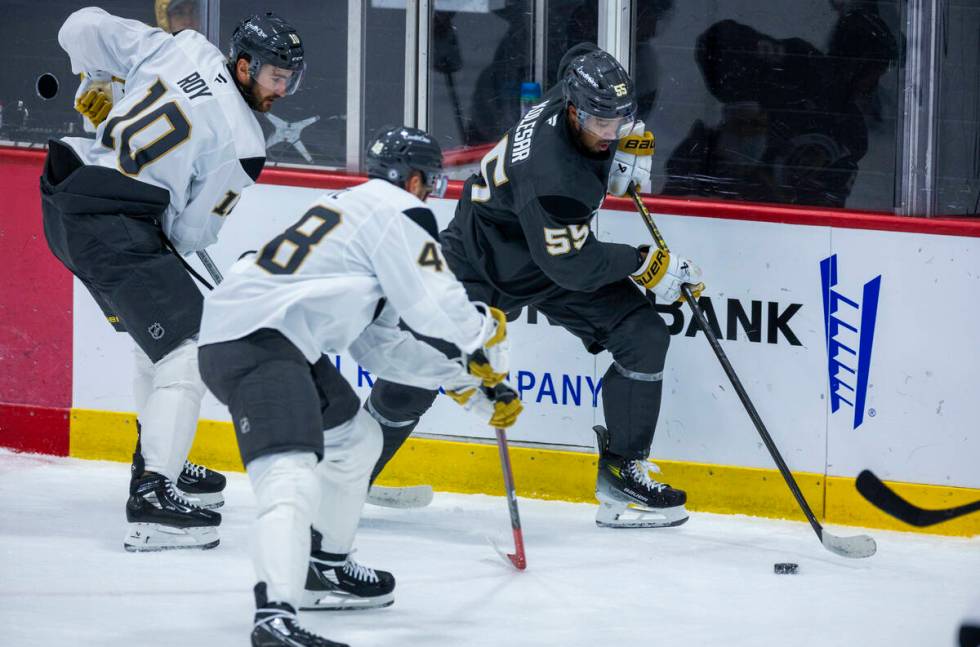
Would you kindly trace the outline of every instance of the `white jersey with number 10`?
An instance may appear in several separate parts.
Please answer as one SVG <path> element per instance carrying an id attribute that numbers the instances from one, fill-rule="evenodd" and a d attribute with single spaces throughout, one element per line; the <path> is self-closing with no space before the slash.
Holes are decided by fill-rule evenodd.
<path id="1" fill-rule="evenodd" d="M 58 41 L 70 57 L 73 73 L 108 73 L 125 81 L 125 93 L 98 127 L 95 138 L 64 138 L 85 164 L 113 168 L 134 179 L 168 190 L 171 202 L 163 217 L 162 228 L 181 254 L 201 250 L 215 242 L 219 230 L 245 187 L 255 183 L 245 166 L 257 177 L 265 155 L 264 139 L 259 124 L 234 83 L 221 52 L 202 35 L 189 29 L 173 35 L 139 22 L 116 17 L 92 6 L 72 13 L 59 31 Z"/>

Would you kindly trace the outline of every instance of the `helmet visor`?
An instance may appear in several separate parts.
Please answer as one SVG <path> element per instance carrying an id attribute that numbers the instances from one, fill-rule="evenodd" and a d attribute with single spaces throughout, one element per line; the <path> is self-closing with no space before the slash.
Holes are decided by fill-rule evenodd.
<path id="1" fill-rule="evenodd" d="M 252 78 L 263 90 L 281 96 L 291 95 L 297 91 L 305 71 L 305 62 L 300 63 L 299 67 L 295 69 L 287 69 L 257 60 L 257 69 L 252 70 Z"/>
<path id="2" fill-rule="evenodd" d="M 631 111 L 626 115 L 608 118 L 595 116 L 579 108 L 577 112 L 579 123 L 583 130 L 604 140 L 617 140 L 626 136 L 631 130 L 635 122 L 635 113 Z"/>
<path id="3" fill-rule="evenodd" d="M 448 185 L 448 176 L 440 170 L 438 171 L 427 171 L 423 172 L 425 187 L 431 196 L 438 198 L 444 198 Z"/>

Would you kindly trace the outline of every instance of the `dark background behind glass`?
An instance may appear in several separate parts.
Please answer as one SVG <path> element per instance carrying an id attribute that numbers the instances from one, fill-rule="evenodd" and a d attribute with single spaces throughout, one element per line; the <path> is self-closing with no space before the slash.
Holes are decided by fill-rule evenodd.
<path id="1" fill-rule="evenodd" d="M 897 195 L 904 65 L 904 5 L 896 0 L 742 0 L 720 3 L 713 0 L 636 0 L 632 59 L 642 116 L 658 138 L 652 185 L 654 192 L 673 195 L 892 211 Z M 429 126 L 446 148 L 493 142 L 520 117 L 520 83 L 533 79 L 533 1 L 508 0 L 489 13 L 433 11 L 428 94 Z M 71 107 L 77 82 L 55 37 L 68 13 L 90 3 L 81 1 L 4 0 L 0 48 L 6 68 L 0 76 L 0 140 L 42 144 L 49 138 L 81 133 L 81 118 Z M 941 214 L 975 214 L 980 208 L 980 0 L 948 0 L 940 14 L 940 94 L 936 149 L 936 211 Z M 298 27 L 308 53 L 309 69 L 300 92 L 277 103 L 272 114 L 290 122 L 319 116 L 300 136 L 316 165 L 341 166 L 345 164 L 347 3 L 280 0 L 274 9 Z M 381 125 L 404 119 L 405 9 L 376 9 L 368 1 L 364 101 L 365 142 Z M 598 9 L 608 7 L 596 0 L 550 0 L 547 4 L 544 91 L 554 84 L 558 61 L 566 49 L 580 40 L 596 40 Z M 219 34 L 224 52 L 234 25 L 248 13 L 266 10 L 269 4 L 256 0 L 223 0 Z M 109 12 L 155 25 L 153 0 L 103 0 L 99 4 Z M 61 84 L 60 96 L 46 102 L 35 95 L 35 79 L 44 72 L 55 73 Z M 269 148 L 269 161 L 308 164 L 291 143 L 281 142 Z M 267 136 L 276 131 L 267 117 L 257 117 Z"/>
<path id="2" fill-rule="evenodd" d="M 0 78 L 0 140 L 44 144 L 49 139 L 71 134 L 82 135 L 82 117 L 73 109 L 74 95 L 78 85 L 78 77 L 71 74 L 69 58 L 57 42 L 58 29 L 72 12 L 93 3 L 80 1 L 3 0 L 0 24 L 0 58 L 4 63 Z M 98 4 L 109 13 L 155 25 L 153 1 L 137 2 L 130 0 L 105 0 Z M 36 78 L 46 72 L 54 74 L 60 82 L 60 93 L 52 100 L 44 101 L 35 94 Z"/>
<path id="3" fill-rule="evenodd" d="M 365 95 L 362 107 L 364 112 L 365 148 L 383 125 L 402 125 L 404 121 L 406 38 L 406 9 L 373 8 L 370 2 L 366 12 L 367 29 L 364 66 L 365 72 Z"/>
<path id="4" fill-rule="evenodd" d="M 941 16 L 942 23 L 940 46 L 940 115 L 938 132 L 937 197 L 937 214 L 980 214 L 980 0 L 950 0 L 947 12 Z"/>
<path id="5" fill-rule="evenodd" d="M 899 132 L 902 33 L 899 28 L 898 3 L 812 0 L 790 2 L 750 0 L 719 3 L 711 0 L 640 0 L 637 4 L 638 23 L 634 67 L 639 93 L 646 103 L 643 117 L 657 138 L 653 177 L 653 192 L 675 195 L 891 211 L 895 203 Z"/>
<path id="6" fill-rule="evenodd" d="M 267 11 L 274 6 L 274 11 L 293 25 L 303 40 L 307 69 L 298 92 L 276 102 L 272 114 L 290 123 L 317 116 L 319 120 L 301 131 L 300 138 L 316 165 L 344 166 L 346 145 L 347 13 L 347 3 L 338 1 L 314 2 L 303 0 L 277 0 L 273 3 L 261 0 L 221 0 L 220 39 L 222 50 L 226 52 L 234 26 L 250 14 Z M 308 164 L 302 155 L 289 142 L 280 142 L 267 150 L 267 161 L 295 164 Z M 275 131 L 269 119 L 262 115 L 256 115 L 267 137 Z"/>
<path id="7" fill-rule="evenodd" d="M 485 13 L 434 11 L 430 32 L 429 97 L 429 129 L 446 149 L 483 144 L 495 141 L 520 118 L 520 88 L 522 82 L 533 80 L 533 25 L 530 0 L 508 1 L 501 8 Z"/>

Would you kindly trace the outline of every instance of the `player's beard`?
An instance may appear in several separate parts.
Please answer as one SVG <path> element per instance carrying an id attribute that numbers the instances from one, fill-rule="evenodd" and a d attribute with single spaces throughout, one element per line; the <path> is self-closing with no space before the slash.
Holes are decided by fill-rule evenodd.
<path id="1" fill-rule="evenodd" d="M 264 97 L 260 95 L 259 84 L 253 79 L 249 79 L 249 85 L 238 84 L 239 90 L 243 98 L 247 104 L 253 111 L 265 113 L 270 111 L 274 102 L 279 97 L 273 93 Z"/>

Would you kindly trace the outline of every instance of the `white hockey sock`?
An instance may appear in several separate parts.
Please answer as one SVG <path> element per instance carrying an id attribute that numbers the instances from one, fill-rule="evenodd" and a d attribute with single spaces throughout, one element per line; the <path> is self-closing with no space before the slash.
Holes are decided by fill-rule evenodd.
<path id="1" fill-rule="evenodd" d="M 310 526 L 319 501 L 319 486 L 315 473 L 316 455 L 309 452 L 287 452 L 263 456 L 248 463 L 246 470 L 251 480 L 257 503 L 257 518 L 253 552 L 253 561 L 258 581 L 266 582 L 269 601 L 288 602 L 297 609 L 304 586 L 310 551 Z"/>
<path id="2" fill-rule="evenodd" d="M 138 412 L 141 428 L 141 444 L 146 470 L 159 473 L 175 481 L 179 475 L 194 438 L 205 387 L 199 373 L 196 341 L 186 340 L 152 366 L 152 379 L 148 393 L 146 389 L 145 367 L 140 367 L 141 361 L 137 354 L 137 376 L 134 388 L 138 406 L 145 393 L 145 403 Z"/>
<path id="3" fill-rule="evenodd" d="M 328 553 L 345 554 L 350 552 L 367 495 L 370 477 L 382 447 L 382 433 L 379 424 L 361 408 L 355 417 L 343 424 L 324 431 L 324 458 L 317 467 L 316 472 L 321 488 L 321 497 L 319 511 L 313 525 L 323 535 L 321 549 Z"/>

